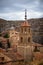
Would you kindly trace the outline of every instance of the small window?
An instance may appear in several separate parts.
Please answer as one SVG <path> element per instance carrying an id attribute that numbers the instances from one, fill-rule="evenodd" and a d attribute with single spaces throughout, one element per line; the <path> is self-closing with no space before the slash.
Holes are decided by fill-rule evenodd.
<path id="1" fill-rule="evenodd" d="M 21 36 L 21 42 L 23 42 L 23 38 Z"/>
<path id="2" fill-rule="evenodd" d="M 12 34 L 14 34 L 13 32 Z"/>
<path id="3" fill-rule="evenodd" d="M 4 57 L 2 57 L 2 61 L 4 61 Z"/>
<path id="4" fill-rule="evenodd" d="M 30 33 L 30 28 L 28 30 Z"/>
<path id="5" fill-rule="evenodd" d="M 30 42 L 30 36 L 28 39 L 28 42 Z"/>
<path id="6" fill-rule="evenodd" d="M 25 33 L 27 29 L 25 27 Z"/>

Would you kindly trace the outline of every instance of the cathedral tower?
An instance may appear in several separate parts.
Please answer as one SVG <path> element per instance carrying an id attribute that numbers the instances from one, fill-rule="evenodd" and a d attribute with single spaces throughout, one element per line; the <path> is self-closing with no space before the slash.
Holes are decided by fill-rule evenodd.
<path id="1" fill-rule="evenodd" d="M 31 35 L 32 37 L 31 32 L 30 26 L 31 27 L 29 23 L 28 25 L 27 16 L 27 10 L 25 8 L 25 21 L 21 24 L 20 29 L 20 33 L 19 38 L 20 36 L 20 40 L 19 44 L 22 45 L 27 45 L 31 44 Z"/>
<path id="2" fill-rule="evenodd" d="M 19 37 L 19 41 L 18 48 L 17 49 L 19 53 L 23 56 L 25 60 L 29 60 L 31 58 L 32 50 L 31 44 L 31 40 L 32 34 L 31 36 L 31 31 L 30 27 L 31 27 L 29 23 L 28 25 L 27 16 L 27 11 L 25 9 L 25 21 L 21 24 L 20 29 Z"/>

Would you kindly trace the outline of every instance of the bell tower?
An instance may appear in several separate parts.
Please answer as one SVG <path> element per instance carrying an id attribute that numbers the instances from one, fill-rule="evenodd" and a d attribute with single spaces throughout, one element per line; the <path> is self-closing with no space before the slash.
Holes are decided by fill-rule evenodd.
<path id="1" fill-rule="evenodd" d="M 19 45 L 27 45 L 31 44 L 31 31 L 30 27 L 31 27 L 29 23 L 28 25 L 27 16 L 27 10 L 25 8 L 25 21 L 21 24 L 20 29 L 20 35 L 19 33 L 20 40 Z"/>
<path id="2" fill-rule="evenodd" d="M 31 31 L 31 27 L 27 20 L 27 10 L 25 8 L 25 19 L 23 23 L 22 23 L 20 27 L 19 38 L 19 43 L 17 48 L 18 52 L 19 53 L 23 56 L 24 60 L 25 62 L 25 60 L 29 60 L 29 56 L 31 60 L 32 48 L 34 47 L 31 47 L 32 40 L 31 36 L 32 37 Z"/>

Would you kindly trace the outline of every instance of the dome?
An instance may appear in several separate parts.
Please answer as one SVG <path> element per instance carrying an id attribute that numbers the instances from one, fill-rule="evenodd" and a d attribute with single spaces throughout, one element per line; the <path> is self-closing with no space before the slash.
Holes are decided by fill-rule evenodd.
<path id="1" fill-rule="evenodd" d="M 14 30 L 14 29 L 13 25 L 10 29 L 10 30 Z"/>

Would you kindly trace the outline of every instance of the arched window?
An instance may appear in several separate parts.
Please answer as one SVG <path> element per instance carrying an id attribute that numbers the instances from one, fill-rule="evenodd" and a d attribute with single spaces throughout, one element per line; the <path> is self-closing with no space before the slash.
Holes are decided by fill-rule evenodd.
<path id="1" fill-rule="evenodd" d="M 30 27 L 28 30 L 30 34 Z"/>
<path id="2" fill-rule="evenodd" d="M 30 42 L 30 36 L 28 39 L 28 42 Z"/>
<path id="3" fill-rule="evenodd" d="M 25 33 L 27 29 L 25 27 Z"/>
<path id="4" fill-rule="evenodd" d="M 0 41 L 0 46 L 2 49 L 2 43 Z"/>
<path id="5" fill-rule="evenodd" d="M 23 38 L 21 36 L 21 42 L 23 42 Z"/>
<path id="6" fill-rule="evenodd" d="M 9 40 L 7 40 L 7 45 L 9 49 L 11 45 L 10 44 Z"/>

